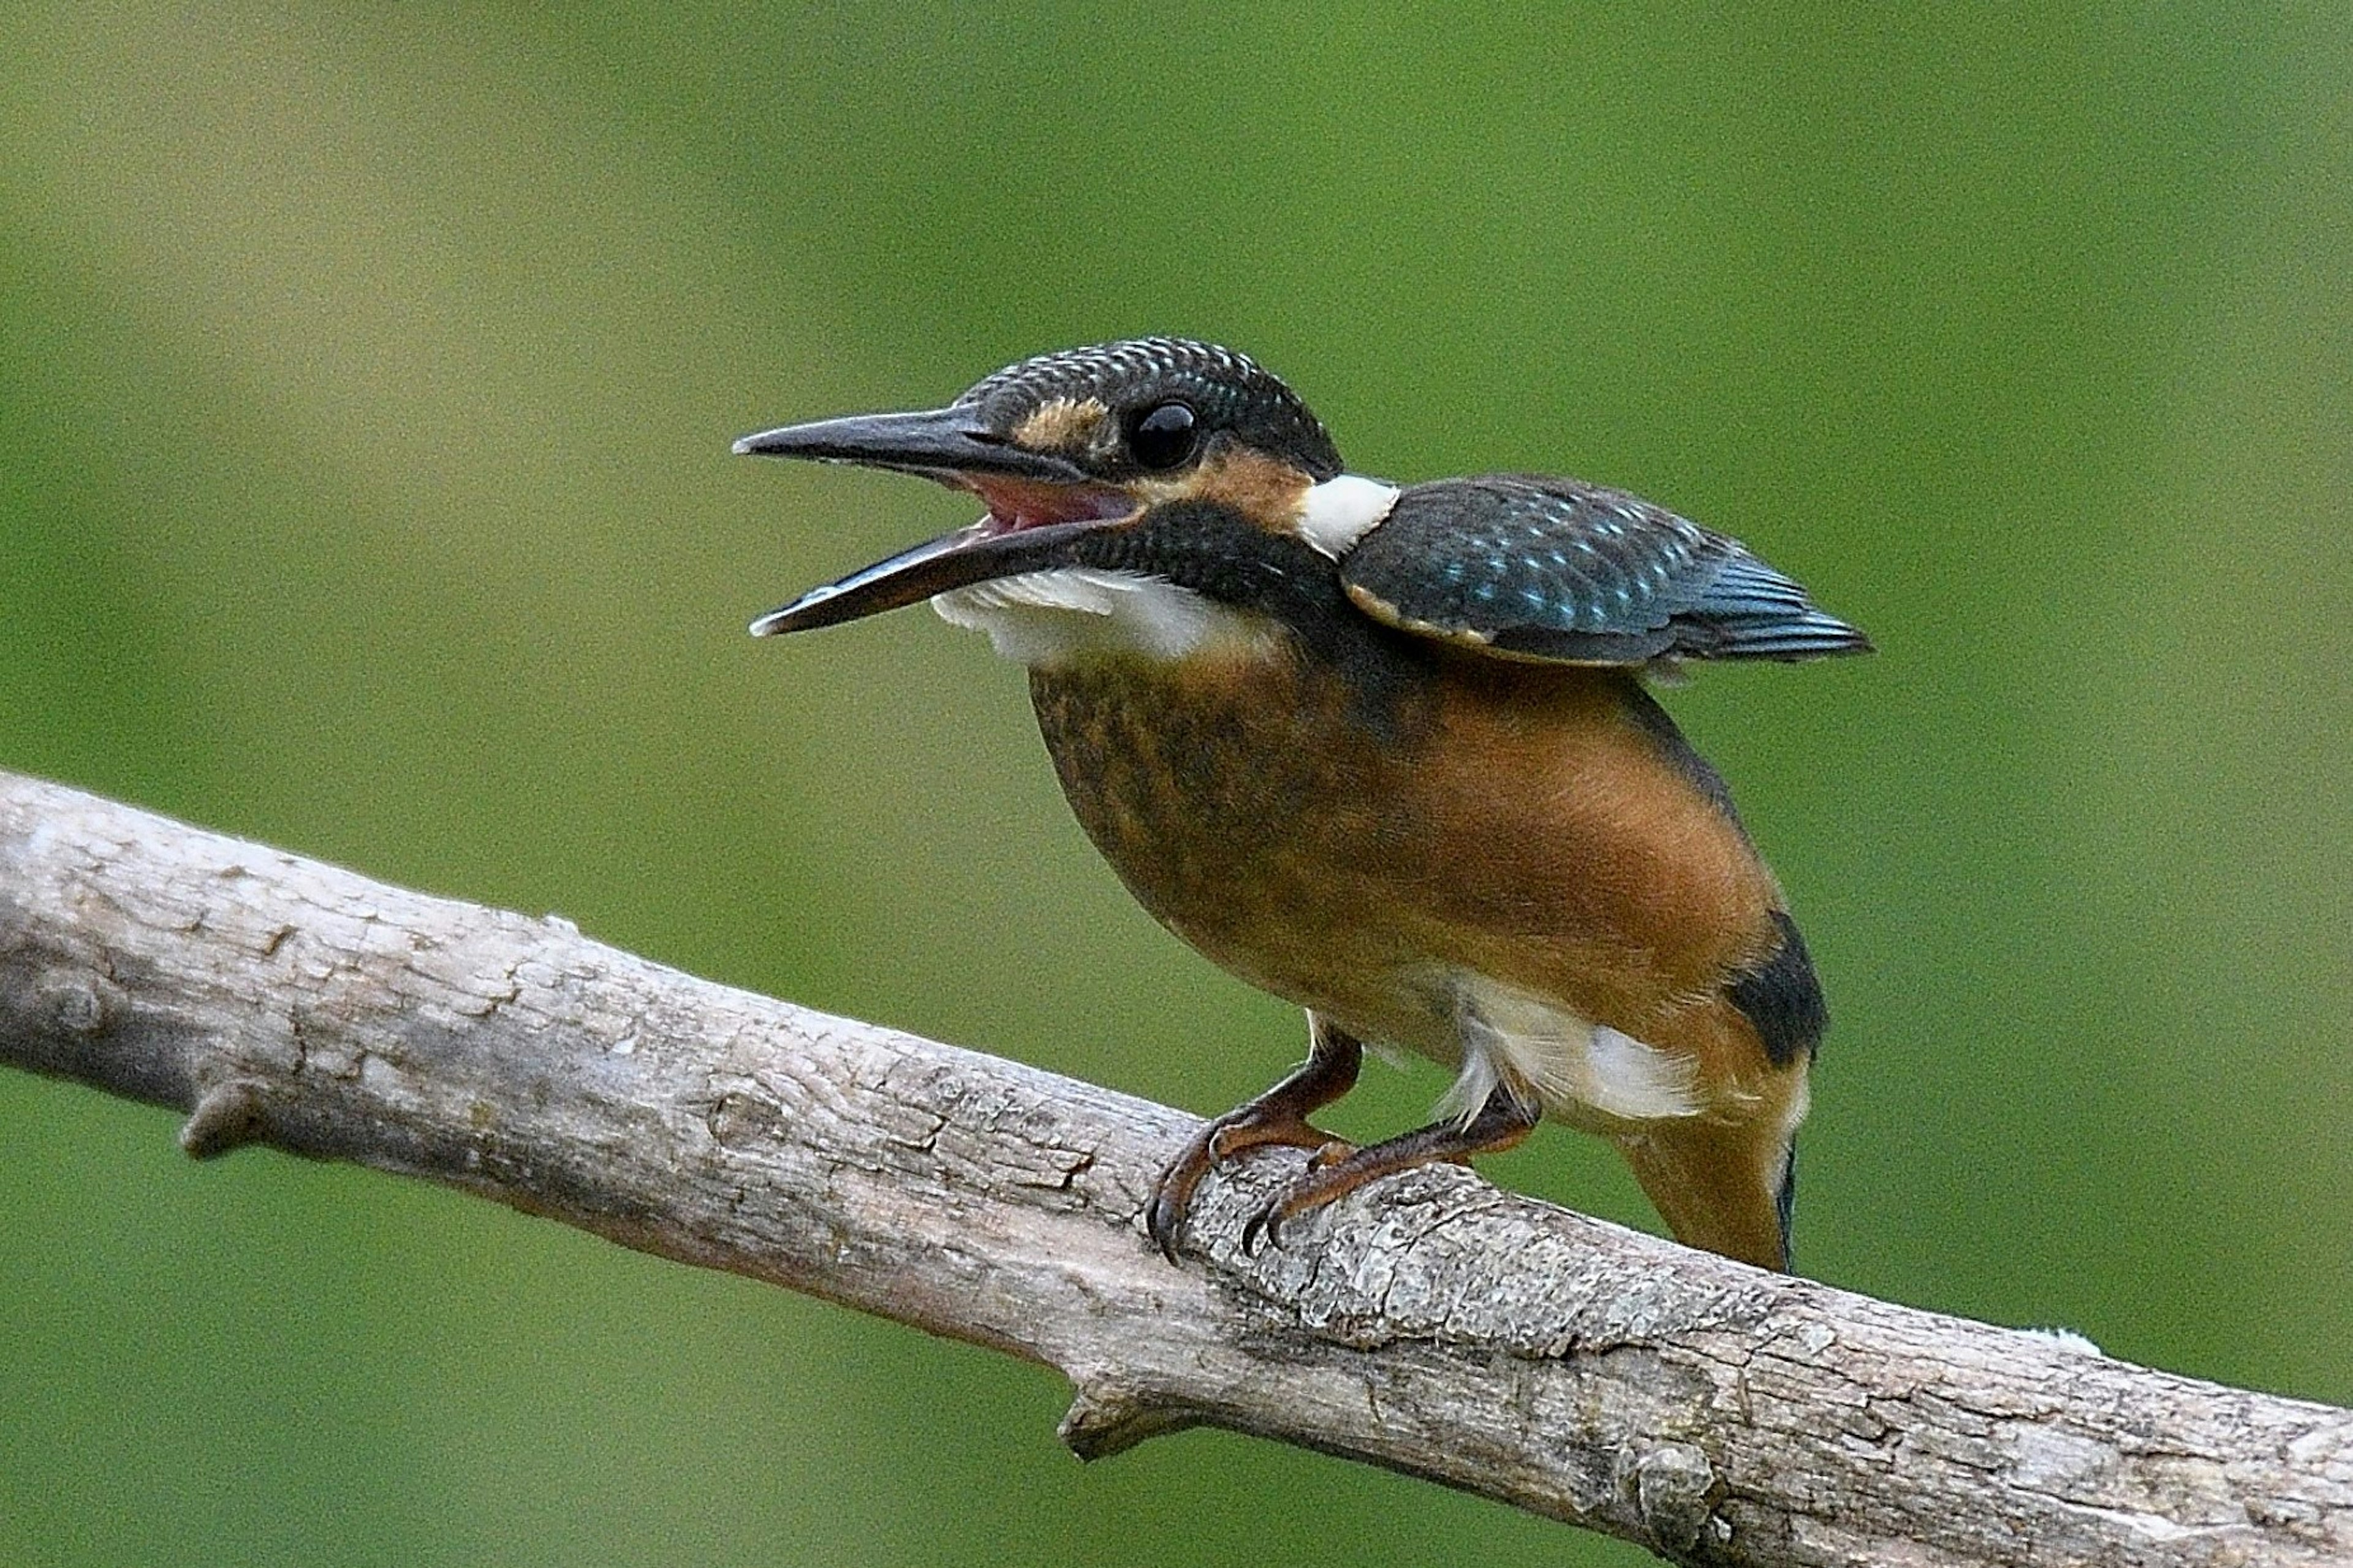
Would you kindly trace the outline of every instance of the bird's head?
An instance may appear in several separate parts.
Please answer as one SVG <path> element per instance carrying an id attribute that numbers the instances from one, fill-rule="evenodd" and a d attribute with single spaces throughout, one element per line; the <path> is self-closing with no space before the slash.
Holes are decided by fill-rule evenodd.
<path id="1" fill-rule="evenodd" d="M 1328 538 L 1370 526 L 1390 489 L 1344 474 L 1337 449 L 1315 416 L 1282 382 L 1243 355 L 1207 343 L 1174 338 L 1145 338 L 1052 353 L 1017 363 L 985 378 L 944 409 L 833 418 L 748 436 L 734 444 L 736 453 L 854 464 L 917 475 L 976 494 L 988 509 L 981 521 L 807 593 L 752 624 L 756 636 L 831 626 L 994 581 L 1081 569 L 1105 559 L 1116 535 L 1179 503 L 1202 503 L 1277 537 L 1288 533 L 1334 555 Z M 1162 568 L 1150 550 L 1130 555 L 1146 574 Z"/>

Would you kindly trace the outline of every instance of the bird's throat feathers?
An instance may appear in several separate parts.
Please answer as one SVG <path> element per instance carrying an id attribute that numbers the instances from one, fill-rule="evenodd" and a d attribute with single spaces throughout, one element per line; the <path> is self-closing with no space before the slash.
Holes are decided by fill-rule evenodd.
<path id="1" fill-rule="evenodd" d="M 1377 480 L 1345 474 L 1320 483 L 1245 451 L 1204 467 L 1191 484 L 1157 493 L 1146 488 L 1136 517 L 1080 542 L 1071 565 L 987 581 L 937 596 L 933 606 L 950 624 L 987 633 L 997 652 L 1035 668 L 1060 668 L 1092 658 L 1128 657 L 1157 663 L 1279 657 L 1287 644 L 1303 637 L 1313 647 L 1358 619 L 1339 590 L 1335 563 L 1347 548 L 1387 516 L 1398 490 Z"/>
<path id="2" fill-rule="evenodd" d="M 996 652 L 1034 669 L 1062 669 L 1092 659 L 1130 658 L 1166 666 L 1212 657 L 1248 659 L 1274 657 L 1282 645 L 1282 628 L 1269 617 L 1223 605 L 1164 577 L 1132 570 L 1074 566 L 997 579 L 939 595 L 932 601 L 934 610 L 952 625 L 987 633 Z"/>

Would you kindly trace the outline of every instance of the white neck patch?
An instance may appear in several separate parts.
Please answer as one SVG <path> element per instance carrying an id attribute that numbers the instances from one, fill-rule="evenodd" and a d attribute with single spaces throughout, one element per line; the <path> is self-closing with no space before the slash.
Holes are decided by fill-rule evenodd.
<path id="1" fill-rule="evenodd" d="M 1298 535 L 1320 552 L 1337 561 L 1366 533 L 1386 519 L 1401 492 L 1398 487 L 1360 476 L 1345 473 L 1310 488 L 1295 525 Z"/>
<path id="2" fill-rule="evenodd" d="M 937 595 L 931 602 L 935 611 L 952 625 L 987 632 L 997 653 L 1032 668 L 1058 668 L 1092 657 L 1124 655 L 1167 664 L 1222 646 L 1242 647 L 1271 643 L 1277 634 L 1272 626 L 1160 577 L 1124 571 L 1071 567 L 999 578 Z"/>

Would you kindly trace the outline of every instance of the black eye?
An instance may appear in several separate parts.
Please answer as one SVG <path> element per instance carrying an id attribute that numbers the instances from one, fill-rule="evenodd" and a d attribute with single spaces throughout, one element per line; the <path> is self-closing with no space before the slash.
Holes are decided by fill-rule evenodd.
<path id="1" fill-rule="evenodd" d="M 1129 445 L 1136 463 L 1148 470 L 1165 470 L 1177 467 L 1192 457 L 1198 442 L 1197 423 L 1193 411 L 1182 403 L 1170 402 L 1155 405 L 1135 420 L 1130 432 Z"/>

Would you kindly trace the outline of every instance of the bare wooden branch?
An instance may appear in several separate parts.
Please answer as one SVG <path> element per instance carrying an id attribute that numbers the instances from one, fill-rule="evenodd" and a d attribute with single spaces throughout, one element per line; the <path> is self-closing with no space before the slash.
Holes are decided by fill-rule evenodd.
<path id="1" fill-rule="evenodd" d="M 681 1261 L 734 1270 L 1059 1367 L 1078 1389 L 1062 1436 L 1089 1458 L 1188 1424 L 1210 1423 L 1391 1467 L 1640 1542 L 1677 1562 L 1758 1564 L 2343 1564 L 2353 1560 L 2353 1413 L 2173 1377 L 2031 1336 L 1767 1275 L 1501 1192 L 1455 1167 L 1398 1177 L 1291 1228 L 1282 1247 L 1251 1259 L 1236 1248 L 1243 1221 L 1298 1157 L 1271 1152 L 1205 1189 L 1194 1254 L 1171 1268 L 1142 1238 L 1146 1184 L 1197 1122 L 1178 1112 L 987 1057 L 716 986 L 582 938 L 570 925 L 429 898 L 54 786 L 0 773 L 0 1061 L 189 1111 L 181 1142 L 199 1157 L 253 1143 L 436 1179 Z"/>

